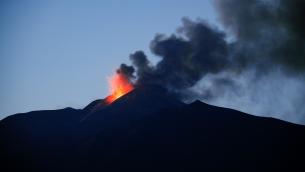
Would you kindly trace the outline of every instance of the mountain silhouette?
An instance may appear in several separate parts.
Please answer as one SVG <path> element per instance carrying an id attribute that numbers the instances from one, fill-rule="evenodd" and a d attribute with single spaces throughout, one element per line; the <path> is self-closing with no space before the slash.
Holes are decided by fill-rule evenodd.
<path id="1" fill-rule="evenodd" d="M 272 118 L 254 116 L 235 110 L 214 106 L 198 101 L 188 104 L 182 102 L 164 89 L 156 86 L 140 86 L 108 105 L 103 99 L 94 101 L 83 109 L 68 108 L 57 110 L 36 111 L 8 116 L 0 122 L 0 143 L 1 171 L 130 171 L 226 171 L 230 170 L 237 171 L 304 171 L 305 141 L 305 126 L 290 123 Z"/>

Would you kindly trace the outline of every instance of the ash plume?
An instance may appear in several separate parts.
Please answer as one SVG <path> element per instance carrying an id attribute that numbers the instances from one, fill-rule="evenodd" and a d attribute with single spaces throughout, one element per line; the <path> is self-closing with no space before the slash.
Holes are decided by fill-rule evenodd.
<path id="1" fill-rule="evenodd" d="M 125 64 L 121 64 L 120 66 L 116 71 L 117 73 L 122 74 L 128 78 L 130 80 L 131 80 L 135 77 L 134 74 L 135 70 L 133 66 L 129 66 Z"/>
<path id="2" fill-rule="evenodd" d="M 305 92 L 305 87 L 299 87 L 305 84 L 305 0 L 299 0 L 225 0 L 214 0 L 214 4 L 219 16 L 223 30 L 217 28 L 200 19 L 194 21 L 187 18 L 182 18 L 182 26 L 173 34 L 169 36 L 157 33 L 150 44 L 150 51 L 160 59 L 154 66 L 149 60 L 143 51 L 137 51 L 130 55 L 132 66 L 122 64 L 119 70 L 130 78 L 134 78 L 134 85 L 158 85 L 166 88 L 186 101 L 200 99 L 220 105 L 226 105 L 239 109 L 243 109 L 241 100 L 247 101 L 248 104 L 260 104 L 260 110 L 253 110 L 264 115 L 281 114 L 280 118 L 291 119 L 296 123 L 305 123 L 305 108 L 295 107 L 299 104 L 293 105 L 289 102 L 305 102 L 305 95 L 296 92 Z M 283 97 L 283 100 L 273 102 L 267 107 L 266 97 Z M 281 84 L 277 92 L 271 91 L 260 91 L 264 88 L 272 89 L 275 83 L 287 83 Z M 287 116 L 282 117 L 286 112 Z M 295 117 L 290 118 L 289 114 Z M 285 106 L 285 102 L 290 105 Z M 287 96 L 288 91 L 291 95 Z"/>
<path id="3" fill-rule="evenodd" d="M 150 44 L 151 51 L 161 59 L 155 66 L 152 66 L 143 51 L 138 51 L 130 55 L 131 62 L 136 69 L 137 79 L 136 84 L 149 84 L 160 85 L 170 89 L 179 91 L 190 87 L 197 83 L 205 74 L 212 73 L 218 73 L 227 69 L 230 65 L 230 61 L 228 58 L 227 44 L 225 40 L 225 34 L 202 21 L 198 22 L 194 22 L 185 18 L 182 20 L 183 26 L 179 28 L 179 32 L 170 36 L 166 36 L 161 34 L 157 34 Z"/>
<path id="4" fill-rule="evenodd" d="M 235 40 L 232 44 L 232 55 L 243 60 L 245 66 L 250 66 L 256 63 L 256 67 L 262 70 L 270 69 L 279 65 L 289 72 L 305 72 L 305 66 L 305 0 L 249 0 L 245 1 L 239 0 L 214 0 L 215 7 L 219 13 L 220 19 L 224 27 L 234 36 Z"/>

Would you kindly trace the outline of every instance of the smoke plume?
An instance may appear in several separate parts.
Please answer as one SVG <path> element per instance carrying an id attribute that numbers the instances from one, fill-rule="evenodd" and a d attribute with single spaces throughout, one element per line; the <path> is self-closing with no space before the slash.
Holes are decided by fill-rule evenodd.
<path id="1" fill-rule="evenodd" d="M 305 0 L 249 0 L 245 1 L 239 0 L 214 0 L 217 11 L 218 10 L 222 24 L 230 33 L 234 35 L 235 40 L 232 44 L 232 55 L 236 58 L 243 60 L 243 65 L 247 66 L 255 64 L 261 70 L 267 70 L 274 67 L 278 67 L 278 65 L 291 72 L 304 72 L 305 68 L 305 15 Z"/>
<path id="2" fill-rule="evenodd" d="M 161 85 L 171 90 L 179 91 L 193 86 L 204 76 L 209 73 L 218 73 L 229 69 L 230 63 L 228 56 L 228 47 L 225 38 L 225 34 L 202 21 L 198 22 L 194 22 L 185 18 L 182 20 L 183 26 L 179 28 L 178 33 L 168 36 L 157 34 L 150 44 L 151 51 L 161 59 L 154 67 L 149 61 L 143 51 L 137 51 L 129 56 L 133 66 L 136 68 L 136 74 L 137 78 L 136 85 L 150 84 Z"/>
<path id="3" fill-rule="evenodd" d="M 193 21 L 187 18 L 182 18 L 182 26 L 178 28 L 176 33 L 169 36 L 157 33 L 150 45 L 151 52 L 161 59 L 154 65 L 150 62 L 143 51 L 137 51 L 130 55 L 132 66 L 122 64 L 118 70 L 133 80 L 135 86 L 142 85 L 158 85 L 164 87 L 180 96 L 184 101 L 191 101 L 195 99 L 200 99 L 214 104 L 227 106 L 243 110 L 284 119 L 299 123 L 305 123 L 305 108 L 300 108 L 300 102 L 305 102 L 305 78 L 305 0 L 299 0 L 224 0 L 214 0 L 214 4 L 219 15 L 219 19 L 224 29 L 219 29 L 202 20 Z M 279 84 L 276 91 L 272 90 L 276 84 Z M 257 105 L 257 108 L 250 108 Z M 271 99 L 276 98 L 281 100 Z"/>

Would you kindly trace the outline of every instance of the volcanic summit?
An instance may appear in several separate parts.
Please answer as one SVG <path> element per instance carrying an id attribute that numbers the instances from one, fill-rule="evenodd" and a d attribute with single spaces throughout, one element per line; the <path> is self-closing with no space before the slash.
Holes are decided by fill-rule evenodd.
<path id="1" fill-rule="evenodd" d="M 56 110 L 35 111 L 26 113 L 12 115 L 0 121 L 0 153 L 3 171 L 125 171 L 129 170 L 136 171 L 223 171 L 227 170 L 242 171 L 285 171 L 289 169 L 304 169 L 303 163 L 305 152 L 305 127 L 276 119 L 254 116 L 234 110 L 214 106 L 198 101 L 188 104 L 182 102 L 164 88 L 153 86 L 140 86 L 115 100 L 111 103 L 105 103 L 106 99 L 94 101 L 83 109 L 68 108 Z"/>

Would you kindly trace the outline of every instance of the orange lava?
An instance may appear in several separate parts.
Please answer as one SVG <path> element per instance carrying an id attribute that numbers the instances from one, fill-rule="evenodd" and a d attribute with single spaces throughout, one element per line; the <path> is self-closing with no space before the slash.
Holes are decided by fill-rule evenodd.
<path id="1" fill-rule="evenodd" d="M 129 80 L 125 75 L 120 73 L 116 73 L 115 75 L 110 78 L 109 82 L 111 95 L 106 98 L 105 101 L 107 104 L 111 104 L 114 101 L 120 97 L 133 90 L 133 88 L 134 88 L 132 84 Z"/>

